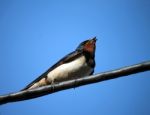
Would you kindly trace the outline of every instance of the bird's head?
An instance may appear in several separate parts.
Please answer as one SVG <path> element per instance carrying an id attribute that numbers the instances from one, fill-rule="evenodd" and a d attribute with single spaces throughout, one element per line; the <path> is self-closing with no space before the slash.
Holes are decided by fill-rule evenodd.
<path id="1" fill-rule="evenodd" d="M 95 53 L 96 43 L 97 40 L 95 36 L 94 38 L 84 41 L 81 43 L 80 44 L 77 48 L 76 50 L 90 53 L 91 54 Z"/>

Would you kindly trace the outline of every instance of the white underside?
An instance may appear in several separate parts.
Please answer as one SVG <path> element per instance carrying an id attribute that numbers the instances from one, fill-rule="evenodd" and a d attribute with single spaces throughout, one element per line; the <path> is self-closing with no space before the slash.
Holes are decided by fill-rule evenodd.
<path id="1" fill-rule="evenodd" d="M 86 60 L 84 56 L 82 56 L 77 59 L 68 63 L 64 64 L 61 65 L 56 68 L 47 74 L 48 79 L 47 80 L 52 83 L 53 82 L 59 82 L 69 80 L 76 78 L 84 77 L 90 74 L 93 70 L 93 69 L 86 64 Z"/>

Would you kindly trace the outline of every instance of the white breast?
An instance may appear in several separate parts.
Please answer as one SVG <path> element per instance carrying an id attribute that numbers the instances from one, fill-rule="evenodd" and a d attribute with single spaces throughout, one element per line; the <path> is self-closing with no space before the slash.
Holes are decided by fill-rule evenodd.
<path id="1" fill-rule="evenodd" d="M 88 75 L 93 71 L 91 67 L 90 67 L 86 64 L 86 60 L 84 56 L 82 56 L 77 59 L 68 63 L 64 64 L 61 65 L 56 68 L 50 72 L 49 72 L 47 76 L 48 76 L 48 81 L 51 82 L 59 82 L 68 80 L 76 78 L 83 77 Z"/>

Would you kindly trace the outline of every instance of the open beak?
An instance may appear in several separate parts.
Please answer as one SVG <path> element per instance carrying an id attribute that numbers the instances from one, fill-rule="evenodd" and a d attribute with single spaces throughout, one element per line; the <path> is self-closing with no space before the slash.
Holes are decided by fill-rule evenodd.
<path id="1" fill-rule="evenodd" d="M 96 42 L 97 40 L 97 38 L 95 37 L 91 39 L 92 43 L 93 41 Z"/>

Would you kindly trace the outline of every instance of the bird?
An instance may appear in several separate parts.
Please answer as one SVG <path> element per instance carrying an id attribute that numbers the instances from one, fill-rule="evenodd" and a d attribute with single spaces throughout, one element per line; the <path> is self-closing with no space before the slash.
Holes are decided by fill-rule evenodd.
<path id="1" fill-rule="evenodd" d="M 72 52 L 67 55 L 61 59 L 55 64 L 52 66 L 45 72 L 37 78 L 34 80 L 24 88 L 20 91 L 31 89 L 32 89 L 48 85 L 51 85 L 65 81 L 66 81 L 79 78 L 85 77 L 94 73 L 94 69 L 96 64 L 95 63 L 95 58 L 96 42 L 97 40 L 95 36 L 94 38 L 86 40 L 80 43 L 78 47 Z"/>

